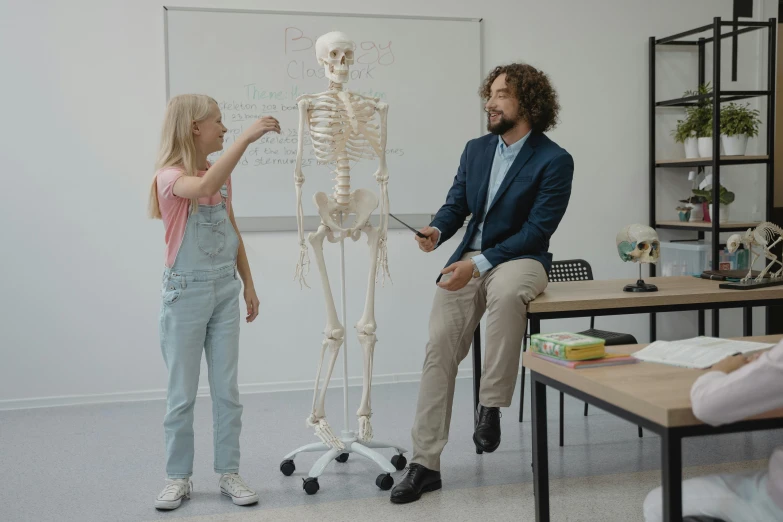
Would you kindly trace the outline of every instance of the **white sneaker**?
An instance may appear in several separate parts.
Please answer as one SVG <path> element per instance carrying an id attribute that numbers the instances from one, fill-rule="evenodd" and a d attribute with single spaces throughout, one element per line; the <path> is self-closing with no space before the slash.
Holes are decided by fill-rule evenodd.
<path id="1" fill-rule="evenodd" d="M 219 484 L 222 494 L 231 497 L 234 504 L 242 506 L 253 504 L 258 502 L 259 498 L 257 494 L 247 486 L 238 473 L 226 473 L 221 475 Z"/>
<path id="2" fill-rule="evenodd" d="M 190 499 L 190 494 L 193 490 L 193 482 L 189 479 L 166 479 L 167 484 L 156 499 L 155 504 L 156 509 L 171 510 L 178 508 L 181 504 L 183 498 Z"/>

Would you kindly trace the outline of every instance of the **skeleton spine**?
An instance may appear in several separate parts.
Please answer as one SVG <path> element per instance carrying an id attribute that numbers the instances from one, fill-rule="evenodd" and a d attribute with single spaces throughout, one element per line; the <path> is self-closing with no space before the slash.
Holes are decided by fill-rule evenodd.
<path id="1" fill-rule="evenodd" d="M 349 154 L 343 149 L 338 155 L 337 159 L 336 182 L 334 196 L 338 204 L 343 205 L 349 204 L 350 200 L 350 177 Z"/>

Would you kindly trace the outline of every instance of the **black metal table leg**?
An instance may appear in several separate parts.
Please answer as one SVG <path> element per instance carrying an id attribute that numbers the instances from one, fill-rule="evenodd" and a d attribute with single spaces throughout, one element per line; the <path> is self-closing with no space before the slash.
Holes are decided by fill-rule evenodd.
<path id="1" fill-rule="evenodd" d="M 682 463 L 681 440 L 680 436 L 670 430 L 666 430 L 661 437 L 662 478 L 663 508 L 663 522 L 678 522 L 682 520 Z"/>
<path id="2" fill-rule="evenodd" d="M 547 420 L 546 385 L 536 380 L 536 372 L 531 372 L 532 436 L 533 467 L 534 477 L 534 490 L 537 522 L 549 522 L 550 518 L 549 513 L 548 455 L 547 436 Z"/>
<path id="3" fill-rule="evenodd" d="M 753 311 L 752 307 L 748 306 L 743 308 L 743 336 L 747 337 L 752 336 L 753 324 Z"/>
<path id="4" fill-rule="evenodd" d="M 523 422 L 525 379 L 525 369 L 523 365 L 522 372 L 521 387 L 520 396 L 520 400 L 519 423 Z M 532 335 L 540 333 L 540 320 L 533 316 L 529 316 L 530 325 L 530 329 L 529 334 Z M 527 338 L 523 336 L 523 351 L 525 351 L 527 346 Z"/>
<path id="5" fill-rule="evenodd" d="M 720 326 L 719 328 L 720 320 L 720 309 L 712 309 L 712 323 L 711 327 L 712 331 L 712 337 L 720 337 Z"/>
<path id="6" fill-rule="evenodd" d="M 564 444 L 564 393 L 560 391 L 559 396 L 559 445 L 561 448 Z"/>
<path id="7" fill-rule="evenodd" d="M 703 310 L 699 310 L 698 313 L 698 335 L 700 336 L 704 336 L 706 328 L 705 327 L 705 311 Z"/>

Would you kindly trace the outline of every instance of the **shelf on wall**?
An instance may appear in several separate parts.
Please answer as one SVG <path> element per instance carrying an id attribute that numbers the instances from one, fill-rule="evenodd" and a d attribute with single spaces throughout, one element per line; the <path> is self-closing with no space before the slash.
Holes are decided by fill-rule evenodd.
<path id="1" fill-rule="evenodd" d="M 713 157 L 701 158 L 656 160 L 656 167 L 682 167 L 705 166 L 711 166 L 713 162 Z M 720 156 L 719 165 L 730 165 L 753 164 L 765 163 L 769 161 L 769 155 L 756 155 L 752 156 Z"/>
<path id="2" fill-rule="evenodd" d="M 656 107 L 680 107 L 695 106 L 701 100 L 707 100 L 713 98 L 713 93 L 690 96 L 674 99 L 655 102 Z M 721 103 L 770 95 L 770 91 L 764 90 L 751 90 L 749 91 L 721 91 L 719 94 L 719 100 Z"/>
<path id="3" fill-rule="evenodd" d="M 658 221 L 655 228 L 664 229 L 672 229 L 696 231 L 704 231 L 712 229 L 712 222 L 691 222 L 669 221 Z M 745 231 L 750 228 L 756 228 L 761 222 L 726 222 L 720 224 L 720 231 L 727 232 Z"/>

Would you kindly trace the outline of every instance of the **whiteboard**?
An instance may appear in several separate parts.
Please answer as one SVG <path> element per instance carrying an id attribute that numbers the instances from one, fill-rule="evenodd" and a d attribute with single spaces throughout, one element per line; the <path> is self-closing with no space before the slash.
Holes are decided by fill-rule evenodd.
<path id="1" fill-rule="evenodd" d="M 294 176 L 298 129 L 297 96 L 327 91 L 329 83 L 315 57 L 314 42 L 319 36 L 335 29 L 347 33 L 356 43 L 355 60 L 346 90 L 380 98 L 389 105 L 387 147 L 390 211 L 398 215 L 433 214 L 441 207 L 454 177 L 466 142 L 482 134 L 484 116 L 479 91 L 481 79 L 481 32 L 479 19 L 428 18 L 182 8 L 168 7 L 164 9 L 166 48 L 167 98 L 184 93 L 204 93 L 218 100 L 227 129 L 225 151 L 248 123 L 263 115 L 272 115 L 280 121 L 282 134 L 269 133 L 249 147 L 232 175 L 234 211 L 237 218 L 269 218 L 276 223 L 296 215 Z M 305 137 L 303 206 L 304 216 L 318 216 L 311 196 L 319 190 L 331 195 L 335 187 L 334 165 L 316 164 L 308 133 Z M 377 159 L 351 162 L 351 187 L 379 191 L 373 175 L 378 167 Z M 220 153 L 209 156 L 214 163 Z"/>

